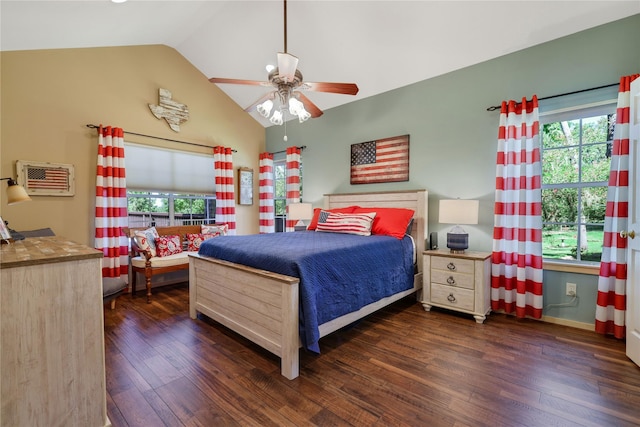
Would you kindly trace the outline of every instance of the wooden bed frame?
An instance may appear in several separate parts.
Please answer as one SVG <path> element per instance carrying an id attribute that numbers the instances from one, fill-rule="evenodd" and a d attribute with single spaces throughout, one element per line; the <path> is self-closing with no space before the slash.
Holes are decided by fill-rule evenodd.
<path id="1" fill-rule="evenodd" d="M 190 256 L 189 281 L 190 303 L 190 317 L 195 320 L 199 312 L 229 328 L 281 358 L 281 374 L 289 379 L 295 379 L 299 374 L 299 349 L 301 345 L 299 337 L 299 278 L 292 277 L 195 254 Z M 413 209 L 415 213 L 412 233 L 417 249 L 416 253 L 418 272 L 414 275 L 414 288 L 390 296 L 319 326 L 321 338 L 394 302 L 415 292 L 420 301 L 422 289 L 422 264 L 420 260 L 427 235 L 427 214 L 428 199 L 426 190 L 388 192 L 340 194 L 325 195 L 324 208 L 328 209 L 356 205 L 363 207 L 399 207 Z"/>

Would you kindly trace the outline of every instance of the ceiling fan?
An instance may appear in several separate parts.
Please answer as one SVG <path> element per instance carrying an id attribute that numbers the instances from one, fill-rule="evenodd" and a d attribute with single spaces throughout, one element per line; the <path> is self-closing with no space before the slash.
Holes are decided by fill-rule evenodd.
<path id="1" fill-rule="evenodd" d="M 276 125 L 283 125 L 283 113 L 287 108 L 291 115 L 297 116 L 301 123 L 311 117 L 315 118 L 320 116 L 324 113 L 308 98 L 301 91 L 311 91 L 353 95 L 357 94 L 359 90 L 355 83 L 310 82 L 304 82 L 302 74 L 298 68 L 298 57 L 287 53 L 287 1 L 284 0 L 284 52 L 277 53 L 277 60 L 278 66 L 269 72 L 268 81 L 248 80 L 210 77 L 209 81 L 214 83 L 270 86 L 276 89 L 267 93 L 245 109 L 248 113 L 256 109 L 264 118 L 270 118 L 270 122 Z M 271 115 L 276 98 L 280 102 L 280 107 L 275 109 Z"/>

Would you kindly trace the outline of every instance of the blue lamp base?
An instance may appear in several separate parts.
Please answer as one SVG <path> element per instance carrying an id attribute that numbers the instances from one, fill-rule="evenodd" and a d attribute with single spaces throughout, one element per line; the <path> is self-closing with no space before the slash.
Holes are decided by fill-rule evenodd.
<path id="1" fill-rule="evenodd" d="M 468 234 L 464 233 L 447 233 L 447 246 L 450 250 L 451 253 L 456 253 L 460 254 L 464 253 L 467 248 L 468 250 Z"/>

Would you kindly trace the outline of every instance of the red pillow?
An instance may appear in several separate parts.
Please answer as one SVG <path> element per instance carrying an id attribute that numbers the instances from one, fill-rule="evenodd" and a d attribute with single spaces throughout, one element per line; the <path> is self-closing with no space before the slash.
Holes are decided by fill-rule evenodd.
<path id="1" fill-rule="evenodd" d="M 392 236 L 399 239 L 403 239 L 410 221 L 413 217 L 414 211 L 410 209 L 400 208 L 369 208 L 359 207 L 355 209 L 354 213 L 363 213 L 376 212 L 371 231 L 372 234 L 379 234 Z"/>
<path id="2" fill-rule="evenodd" d="M 315 208 L 313 216 L 311 221 L 306 230 L 316 230 L 319 217 L 320 213 L 323 209 L 319 208 Z M 355 206 L 347 206 L 349 207 L 341 208 L 328 209 L 324 211 L 336 213 L 353 213 L 359 207 Z"/>
<path id="3" fill-rule="evenodd" d="M 164 257 L 182 252 L 182 248 L 180 236 L 176 235 L 169 236 L 161 236 L 155 239 L 157 256 L 160 257 Z"/>

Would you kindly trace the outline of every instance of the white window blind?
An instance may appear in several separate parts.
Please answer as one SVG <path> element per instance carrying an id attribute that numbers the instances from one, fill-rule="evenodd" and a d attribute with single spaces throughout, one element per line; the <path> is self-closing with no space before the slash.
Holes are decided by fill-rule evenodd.
<path id="1" fill-rule="evenodd" d="M 612 86 L 568 95 L 566 95 L 540 101 L 539 106 L 541 122 L 545 122 L 569 120 L 575 117 L 575 109 L 585 110 L 585 115 L 581 115 L 584 117 L 606 114 L 604 111 L 608 111 L 610 103 L 616 104 L 618 93 L 618 86 Z"/>
<path id="2" fill-rule="evenodd" d="M 192 194 L 215 194 L 215 176 L 213 155 L 198 154 L 125 142 L 125 160 L 127 188 L 135 190 L 155 190 L 159 191 Z"/>

